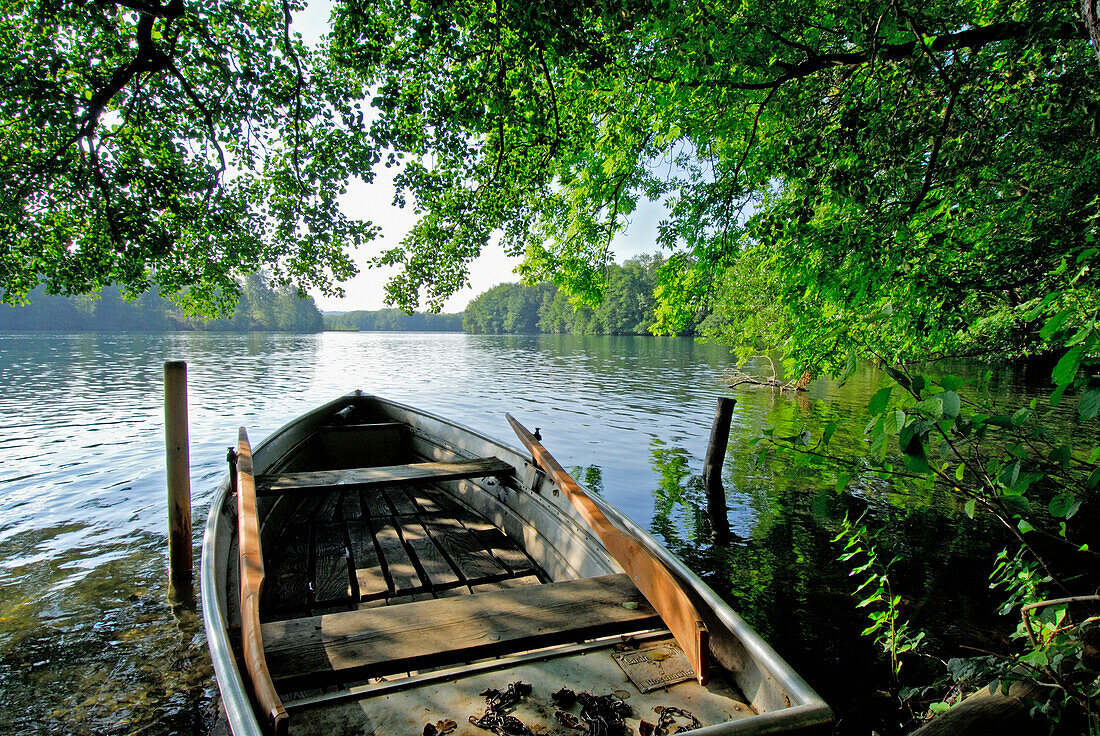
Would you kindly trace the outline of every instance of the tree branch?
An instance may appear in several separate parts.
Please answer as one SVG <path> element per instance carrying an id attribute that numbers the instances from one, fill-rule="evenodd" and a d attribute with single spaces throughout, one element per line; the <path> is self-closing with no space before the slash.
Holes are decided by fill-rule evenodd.
<path id="1" fill-rule="evenodd" d="M 306 189 L 301 177 L 300 162 L 298 150 L 302 140 L 301 127 L 301 94 L 304 83 L 304 79 L 298 55 L 293 47 L 290 35 L 290 28 L 292 21 L 289 0 L 282 1 L 284 19 L 283 32 L 284 52 L 292 60 L 296 73 L 294 93 L 295 102 L 293 122 L 294 126 L 294 135 L 291 147 L 291 154 L 295 180 L 298 186 L 298 194 L 300 199 Z"/>
<path id="2" fill-rule="evenodd" d="M 904 43 L 875 46 L 868 50 L 839 53 L 808 54 L 804 60 L 796 64 L 776 63 L 786 71 L 770 81 L 744 82 L 705 80 L 688 84 L 695 87 L 710 85 L 742 90 L 763 90 L 777 88 L 791 81 L 804 78 L 834 67 L 861 66 L 873 60 L 900 61 L 912 56 L 918 47 L 918 39 Z M 1015 39 L 1036 38 L 1073 40 L 1083 38 L 1082 30 L 1077 23 L 1061 23 L 1039 26 L 1012 21 L 1008 21 L 937 36 L 929 45 L 931 51 L 975 50 L 989 44 Z M 656 82 L 671 83 L 672 79 L 648 76 Z M 1085 2 L 1100 3 L 1100 0 L 1081 0 Z"/>
<path id="3" fill-rule="evenodd" d="M 911 204 L 907 216 L 912 217 L 917 211 L 930 190 L 934 176 L 938 159 L 951 117 L 954 106 L 958 95 L 957 91 L 953 91 L 944 112 L 939 134 L 935 137 L 921 188 Z"/>

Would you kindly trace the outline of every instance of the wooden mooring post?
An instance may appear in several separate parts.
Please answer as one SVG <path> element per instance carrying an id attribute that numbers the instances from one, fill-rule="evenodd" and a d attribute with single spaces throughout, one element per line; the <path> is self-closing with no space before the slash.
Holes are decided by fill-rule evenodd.
<path id="1" fill-rule="evenodd" d="M 165 432 L 168 502 L 170 587 L 169 596 L 177 600 L 185 601 L 193 598 L 193 565 L 191 504 L 190 495 L 187 393 L 187 367 L 185 361 L 165 361 L 164 366 L 165 418 Z"/>
<path id="2" fill-rule="evenodd" d="M 730 533 L 724 487 L 722 483 L 722 470 L 728 442 L 732 415 L 736 400 L 732 398 L 724 397 L 718 399 L 704 463 L 704 482 L 707 496 L 708 516 L 711 522 L 713 539 L 717 543 L 724 543 L 730 539 Z"/>

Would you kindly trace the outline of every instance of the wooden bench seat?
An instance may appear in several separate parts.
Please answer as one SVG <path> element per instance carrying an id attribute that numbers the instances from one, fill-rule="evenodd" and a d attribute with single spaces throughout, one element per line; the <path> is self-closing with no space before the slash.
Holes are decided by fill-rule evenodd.
<path id="1" fill-rule="evenodd" d="M 445 665 L 599 637 L 627 633 L 661 625 L 660 618 L 626 575 L 620 574 L 474 594 L 466 597 L 425 600 L 406 604 L 267 623 L 262 626 L 265 655 L 277 683 L 332 681 L 345 677 L 378 676 Z"/>
<path id="2" fill-rule="evenodd" d="M 496 458 L 482 458 L 455 462 L 429 462 L 400 465 L 290 473 L 258 476 L 256 480 L 257 495 L 274 495 L 297 491 L 306 491 L 321 488 L 389 486 L 427 482 L 440 482 L 514 473 L 514 468 L 509 464 Z"/>

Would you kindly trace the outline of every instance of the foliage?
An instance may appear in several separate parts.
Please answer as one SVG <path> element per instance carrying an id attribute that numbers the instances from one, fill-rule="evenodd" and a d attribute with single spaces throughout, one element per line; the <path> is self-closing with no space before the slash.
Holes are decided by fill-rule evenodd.
<path id="1" fill-rule="evenodd" d="M 189 315 L 170 300 L 151 292 L 146 293 L 135 299 L 127 299 L 118 287 L 108 286 L 91 296 L 69 297 L 49 296 L 41 286 L 33 293 L 29 304 L 22 306 L 0 306 L 0 331 L 157 331 L 180 330 L 229 331 L 265 330 L 312 333 L 322 330 L 322 316 L 311 297 L 302 297 L 291 287 L 270 288 L 263 277 L 254 274 L 247 277 L 240 286 L 239 299 L 231 316 L 215 320 Z"/>
<path id="2" fill-rule="evenodd" d="M 551 277 L 574 297 L 593 304 L 605 290 L 611 240 L 641 199 L 659 201 L 668 212 L 660 243 L 691 258 L 666 274 L 673 285 L 688 277 L 689 288 L 666 288 L 662 301 L 670 312 L 717 298 L 715 311 L 736 323 L 755 299 L 774 303 L 773 313 L 738 339 L 788 347 L 791 360 L 823 370 L 866 343 L 890 358 L 997 345 L 1013 348 L 1026 336 L 1014 307 L 1046 294 L 1045 277 L 1062 259 L 1083 253 L 1095 229 L 1100 187 L 1100 149 L 1095 144 L 1100 108 L 1100 76 L 1085 27 L 1071 3 L 882 2 L 801 4 L 765 2 L 661 4 L 621 0 L 596 3 L 457 0 L 431 3 L 348 2 L 336 9 L 335 58 L 375 91 L 373 132 L 400 166 L 398 202 L 414 201 L 421 220 L 404 241 L 378 258 L 405 268 L 387 290 L 402 305 L 435 304 L 464 283 L 466 264 L 496 235 L 509 253 L 524 254 L 528 278 Z M 861 320 L 892 302 L 891 318 L 867 330 Z M 761 266 L 766 287 L 738 284 L 753 264 Z"/>
<path id="3" fill-rule="evenodd" d="M 461 313 L 455 314 L 430 314 L 420 313 L 408 314 L 399 309 L 391 308 L 372 311 L 355 311 L 338 314 L 325 314 L 324 319 L 325 329 L 333 330 L 443 332 L 462 331 L 463 316 Z"/>
<path id="4" fill-rule="evenodd" d="M 337 202 L 350 175 L 369 180 L 376 153 L 363 132 L 360 87 L 323 63 L 290 28 L 291 14 L 305 6 L 296 0 L 202 4 L 188 0 L 76 2 L 69 0 L 9 0 L 0 14 L 0 69 L 6 82 L 0 106 L 0 190 L 0 296 L 5 303 L 21 303 L 39 283 L 51 294 L 81 294 L 117 283 L 128 298 L 154 288 L 176 297 L 191 310 L 230 312 L 243 275 L 267 267 L 277 284 L 337 293 L 336 283 L 356 272 L 347 250 L 373 237 L 373 227 L 342 214 Z"/>
<path id="5" fill-rule="evenodd" d="M 878 549 L 861 518 L 853 522 L 846 515 L 841 523 L 840 531 L 834 539 L 834 543 L 843 542 L 843 551 L 839 557 L 840 561 L 851 566 L 850 576 L 862 578 L 862 582 L 853 590 L 853 595 L 862 598 L 856 607 L 866 608 L 870 625 L 862 631 L 862 635 L 871 636 L 889 657 L 892 675 L 895 679 L 899 676 L 902 666 L 901 655 L 918 650 L 925 635 L 923 631 L 913 632 L 901 612 L 902 596 L 893 592 L 889 576 L 890 568 L 900 560 L 896 557 L 885 563 L 880 558 Z"/>
<path id="6" fill-rule="evenodd" d="M 1097 333 L 1094 319 L 1073 333 L 1073 340 L 1084 349 L 1066 351 L 1054 367 L 1053 378 L 1058 386 L 1042 407 L 1035 398 L 1027 406 L 1006 410 L 995 404 L 988 388 L 947 374 L 933 379 L 911 368 L 887 370 L 895 384 L 879 390 L 870 400 L 871 421 L 866 425 L 867 455 L 864 459 L 829 456 L 829 443 L 837 425 L 826 426 L 817 441 L 812 430 L 782 438 L 769 431 L 770 444 L 833 460 L 837 468 L 837 490 L 844 490 L 853 477 L 875 471 L 900 486 L 939 486 L 952 492 L 967 517 L 985 511 L 998 520 L 1015 541 L 1014 552 L 1003 551 L 995 562 L 991 578 L 1006 596 L 1001 613 L 1016 617 L 1018 647 L 1005 659 L 966 666 L 968 680 L 978 671 L 997 684 L 1023 680 L 1044 682 L 1044 697 L 1036 707 L 1055 720 L 1069 704 L 1088 715 L 1096 725 L 1100 710 L 1100 662 L 1089 655 L 1084 633 L 1100 604 L 1097 594 L 1096 552 L 1091 549 L 1100 473 L 1100 436 L 1095 425 L 1100 384 L 1097 378 Z M 1060 406 L 1067 388 L 1076 399 L 1072 408 Z M 1058 314 L 1042 328 L 1065 321 Z M 850 524 L 845 525 L 840 536 L 851 538 Z"/>

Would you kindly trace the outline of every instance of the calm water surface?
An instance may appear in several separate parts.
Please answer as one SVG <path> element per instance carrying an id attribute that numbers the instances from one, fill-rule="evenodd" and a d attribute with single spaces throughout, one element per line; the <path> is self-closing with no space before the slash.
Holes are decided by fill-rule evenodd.
<path id="1" fill-rule="evenodd" d="M 901 493 L 878 480 L 857 479 L 850 494 L 837 495 L 829 471 L 788 467 L 780 459 L 757 468 L 749 442 L 768 426 L 794 430 L 832 419 L 860 418 L 883 377 L 867 368 L 840 390 L 823 380 L 798 396 L 765 390 L 739 392 L 726 468 L 728 542 L 714 544 L 699 473 L 717 397 L 730 394 L 718 380 L 730 363 L 726 350 L 685 339 L 389 333 L 327 333 L 319 335 L 170 333 L 166 334 L 0 334 L 0 734 L 209 734 L 217 727 L 217 694 L 197 613 L 171 609 L 165 601 L 166 537 L 162 361 L 185 360 L 189 365 L 191 460 L 196 556 L 207 507 L 240 424 L 256 441 L 310 407 L 356 388 L 420 407 L 510 440 L 505 411 L 542 430 L 544 442 L 559 459 L 634 519 L 649 527 L 748 618 L 841 714 L 843 733 L 867 732 L 879 716 L 863 705 L 887 675 L 872 646 L 858 637 L 866 621 L 852 605 L 848 575 L 834 563 L 836 524 L 846 511 L 869 508 L 878 525 L 888 527 L 907 563 L 898 573 L 914 621 L 932 630 L 933 645 L 943 650 L 996 637 L 990 602 L 973 594 L 985 588 L 986 563 L 999 547 L 995 531 L 962 519 L 948 499 Z M 1008 373 L 998 377 L 1005 393 L 1026 397 L 1026 382 Z M 838 433 L 838 443 L 854 446 L 859 438 Z"/>

